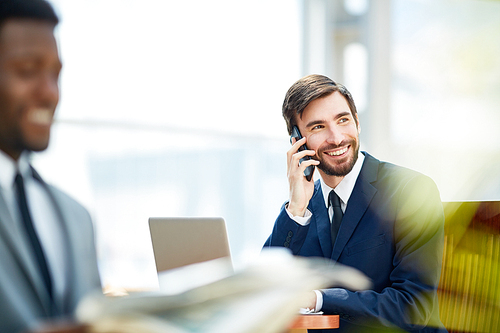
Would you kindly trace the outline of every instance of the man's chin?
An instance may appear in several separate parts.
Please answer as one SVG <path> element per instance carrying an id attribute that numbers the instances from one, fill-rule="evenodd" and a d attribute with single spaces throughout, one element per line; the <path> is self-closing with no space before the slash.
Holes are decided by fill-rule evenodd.
<path id="1" fill-rule="evenodd" d="M 39 140 L 41 141 L 31 142 L 25 145 L 24 149 L 28 151 L 36 152 L 40 152 L 45 150 L 48 148 L 49 144 L 49 140 Z"/>
<path id="2" fill-rule="evenodd" d="M 330 176 L 343 177 L 347 175 L 352 169 L 352 167 L 349 168 L 349 165 L 343 166 L 331 167 L 319 164 L 321 165 L 316 166 L 327 175 Z"/>
<path id="3" fill-rule="evenodd" d="M 354 166 L 357 159 L 357 155 L 356 158 L 354 156 L 349 158 L 345 161 L 339 164 L 333 165 L 328 165 L 322 161 L 321 160 L 319 165 L 317 166 L 319 170 L 320 170 L 324 173 L 329 176 L 343 177 L 350 173 Z"/>

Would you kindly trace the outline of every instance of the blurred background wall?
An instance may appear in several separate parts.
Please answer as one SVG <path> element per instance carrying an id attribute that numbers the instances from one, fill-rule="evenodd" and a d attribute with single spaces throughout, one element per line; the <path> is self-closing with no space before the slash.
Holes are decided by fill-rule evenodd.
<path id="1" fill-rule="evenodd" d="M 106 286 L 143 289 L 157 287 L 156 274 L 147 221 L 150 216 L 221 216 L 226 219 L 233 258 L 236 267 L 257 256 L 288 193 L 285 159 L 289 141 L 280 105 L 289 86 L 303 75 L 314 73 L 325 74 L 346 85 L 357 103 L 361 124 L 361 148 L 378 158 L 412 168 L 433 177 L 439 187 L 443 201 L 499 200 L 500 193 L 500 1 L 462 0 L 257 0 L 249 1 L 215 0 L 169 1 L 151 0 L 49 0 L 63 19 L 57 31 L 64 66 L 61 78 L 61 100 L 49 150 L 34 157 L 34 163 L 46 180 L 61 187 L 87 206 L 93 215 L 96 226 L 101 275 Z"/>

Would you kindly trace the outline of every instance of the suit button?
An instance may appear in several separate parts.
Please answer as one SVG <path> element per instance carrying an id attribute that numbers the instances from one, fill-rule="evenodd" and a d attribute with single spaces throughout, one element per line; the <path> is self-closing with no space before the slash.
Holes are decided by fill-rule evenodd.
<path id="1" fill-rule="evenodd" d="M 285 245 L 283 246 L 288 248 L 289 246 L 289 242 L 285 242 L 284 244 Z"/>
<path id="2" fill-rule="evenodd" d="M 293 236 L 293 232 L 291 231 L 288 232 L 288 237 L 292 237 Z"/>
<path id="3" fill-rule="evenodd" d="M 289 235 L 286 239 L 286 242 L 290 243 L 289 242 L 291 241 L 291 237 Z"/>

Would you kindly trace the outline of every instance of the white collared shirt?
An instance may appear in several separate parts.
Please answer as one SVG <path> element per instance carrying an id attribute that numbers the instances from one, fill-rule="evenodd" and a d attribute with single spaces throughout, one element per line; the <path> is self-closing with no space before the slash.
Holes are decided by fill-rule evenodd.
<path id="1" fill-rule="evenodd" d="M 339 196 L 341 203 L 341 208 L 344 213 L 346 209 L 348 201 L 351 195 L 358 177 L 360 173 L 365 157 L 362 153 L 359 153 L 357 160 L 353 168 L 342 180 L 335 189 L 335 193 Z M 320 176 L 321 188 L 324 199 L 325 205 L 328 209 L 330 221 L 331 222 L 333 215 L 333 208 L 329 206 L 329 194 L 333 188 L 329 187 Z M 303 217 L 297 216 L 292 216 L 290 212 L 286 210 L 291 219 L 303 226 L 309 225 L 312 214 L 308 209 Z"/>
<path id="2" fill-rule="evenodd" d="M 33 178 L 29 162 L 29 153 L 23 153 L 17 162 L 0 150 L 0 190 L 15 224 L 17 224 L 11 227 L 16 229 L 20 232 L 24 232 L 24 227 L 21 214 L 18 207 L 14 180 L 18 170 L 23 176 L 28 205 L 32 220 L 47 260 L 54 288 L 54 296 L 61 300 L 67 293 L 68 282 L 67 277 L 68 265 L 66 255 L 66 250 L 64 233 L 58 213 L 49 194 L 39 181 Z"/>
<path id="3" fill-rule="evenodd" d="M 341 208 L 344 213 L 346 209 L 348 201 L 351 195 L 360 172 L 364 161 L 365 157 L 362 153 L 358 153 L 358 158 L 355 164 L 352 169 L 342 180 L 337 186 L 334 190 L 339 197 L 341 202 Z M 331 222 L 333 215 L 333 208 L 329 204 L 329 193 L 334 189 L 325 184 L 324 180 L 320 176 L 321 187 L 326 207 L 329 208 L 329 216 Z"/>

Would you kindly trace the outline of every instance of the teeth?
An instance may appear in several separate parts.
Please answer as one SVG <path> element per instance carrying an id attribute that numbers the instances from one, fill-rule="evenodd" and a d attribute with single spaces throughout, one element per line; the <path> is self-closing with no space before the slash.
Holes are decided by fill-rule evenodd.
<path id="1" fill-rule="evenodd" d="M 40 125 L 50 125 L 52 122 L 53 113 L 51 110 L 47 109 L 33 109 L 35 110 L 31 110 L 28 114 L 28 120 L 32 123 Z"/>
<path id="2" fill-rule="evenodd" d="M 347 147 L 338 151 L 332 152 L 328 152 L 327 154 L 331 156 L 338 156 L 344 154 L 346 151 L 347 153 L 348 148 Z"/>

